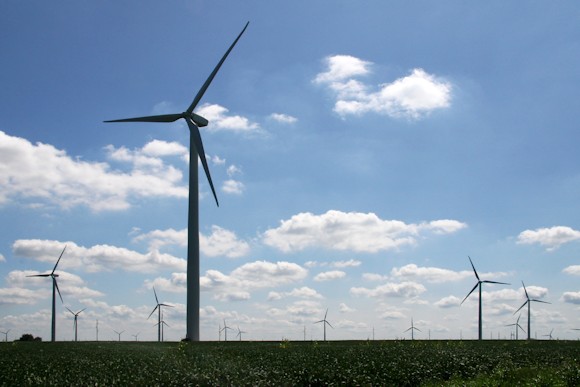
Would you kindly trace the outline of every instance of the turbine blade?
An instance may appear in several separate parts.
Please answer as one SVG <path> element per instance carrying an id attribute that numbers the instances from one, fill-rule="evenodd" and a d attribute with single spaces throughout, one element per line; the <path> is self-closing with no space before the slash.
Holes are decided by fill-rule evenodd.
<path id="1" fill-rule="evenodd" d="M 187 117 L 186 121 L 190 129 L 190 133 L 198 155 L 202 163 L 204 170 L 212 191 L 217 206 L 219 207 L 217 196 L 213 183 L 207 162 L 199 129 L 191 119 Z M 190 164 L 193 162 L 190 160 Z"/>
<path id="2" fill-rule="evenodd" d="M 524 307 L 529 301 L 528 299 L 527 301 L 522 304 L 513 314 L 514 315 Z"/>
<path id="3" fill-rule="evenodd" d="M 531 299 L 528 301 L 538 302 L 543 303 L 550 304 L 552 303 L 536 299 Z"/>
<path id="4" fill-rule="evenodd" d="M 478 286 L 479 285 L 479 281 L 472 289 L 468 294 L 463 300 L 461 303 L 462 305 L 463 303 L 475 290 Z"/>
<path id="5" fill-rule="evenodd" d="M 82 312 L 88 308 L 84 308 L 78 312 L 77 315 L 81 313 Z"/>
<path id="6" fill-rule="evenodd" d="M 329 325 L 333 330 L 335 328 L 327 321 L 324 322 Z"/>
<path id="7" fill-rule="evenodd" d="M 526 289 L 524 282 L 522 280 L 522 283 L 526 297 L 529 301 L 529 296 Z"/>
<path id="8" fill-rule="evenodd" d="M 156 301 L 156 302 L 159 306 L 159 303 L 157 295 L 154 286 L 153 288 Z"/>
<path id="9" fill-rule="evenodd" d="M 476 270 L 472 261 L 470 257 L 468 256 L 470 262 L 473 269 L 475 275 L 478 280 L 479 282 L 480 280 L 480 279 Z"/>
<path id="10" fill-rule="evenodd" d="M 404 333 L 412 329 L 412 327 L 409 328 L 402 333 Z"/>
<path id="11" fill-rule="evenodd" d="M 67 307 L 65 307 L 71 314 L 75 315 L 75 313 Z"/>
<path id="12" fill-rule="evenodd" d="M 126 122 L 147 122 L 168 123 L 173 122 L 183 117 L 183 113 L 177 114 L 171 114 L 161 115 L 147 116 L 131 118 L 123 119 L 110 120 L 104 121 L 105 123 Z"/>
<path id="13" fill-rule="evenodd" d="M 414 327 L 414 329 L 420 332 L 421 332 L 421 330 L 417 328 Z"/>
<path id="14" fill-rule="evenodd" d="M 164 304 L 162 303 L 157 305 L 168 307 L 175 307 L 173 306 L 168 304 Z"/>
<path id="15" fill-rule="evenodd" d="M 315 324 L 318 323 L 324 322 L 326 320 L 319 320 L 321 321 L 316 321 Z"/>
<path id="16" fill-rule="evenodd" d="M 158 305 L 157 305 L 150 314 L 147 319 L 149 319 L 157 309 L 158 307 Z"/>
<path id="17" fill-rule="evenodd" d="M 191 114 L 201 99 L 222 65 L 231 51 L 243 34 L 248 26 L 249 22 L 247 22 L 245 26 L 226 52 L 216 66 L 203 85 L 198 92 L 193 101 L 187 110 L 187 113 Z"/>
<path id="18" fill-rule="evenodd" d="M 40 274 L 36 275 L 28 275 L 25 277 L 49 277 L 52 275 L 50 274 Z"/>
<path id="19" fill-rule="evenodd" d="M 57 267 L 59 262 L 62 257 L 67 246 L 65 244 L 65 246 L 58 259 L 51 273 L 51 275 L 54 274 L 55 271 Z"/>
<path id="20" fill-rule="evenodd" d="M 508 283 L 506 283 L 494 281 L 485 280 L 481 282 L 485 283 L 498 284 L 511 285 Z"/>
<path id="21" fill-rule="evenodd" d="M 324 319 L 325 321 L 327 316 L 328 310 L 328 308 L 327 307 L 325 314 Z"/>
<path id="22" fill-rule="evenodd" d="M 53 277 L 53 280 L 58 294 L 60 298 L 62 303 L 64 303 L 61 293 L 59 289 L 58 284 L 55 277 Z"/>

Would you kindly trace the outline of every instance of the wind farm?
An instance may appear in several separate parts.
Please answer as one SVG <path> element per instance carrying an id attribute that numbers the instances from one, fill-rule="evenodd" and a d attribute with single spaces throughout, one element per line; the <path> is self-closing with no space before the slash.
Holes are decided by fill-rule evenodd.
<path id="1" fill-rule="evenodd" d="M 504 372 L 506 382 L 526 372 L 541 385 L 551 375 L 564 385 L 574 385 L 575 363 L 541 357 L 541 348 L 574 352 L 580 315 L 580 224 L 577 218 L 580 154 L 576 151 L 579 91 L 574 86 L 580 66 L 577 24 L 578 5 L 567 0 L 555 7 L 539 2 L 524 9 L 512 3 L 432 4 L 417 8 L 403 1 L 331 4 L 328 0 L 280 4 L 200 1 L 190 4 L 57 4 L 8 2 L 0 14 L 0 28 L 3 32 L 0 100 L 0 298 L 0 333 L 0 352 L 16 357 L 29 351 L 30 364 L 41 364 L 35 349 L 42 346 L 44 358 L 57 349 L 103 354 L 108 348 L 136 359 L 160 360 L 153 353 L 163 354 L 178 381 L 202 384 L 259 384 L 256 374 L 280 380 L 272 369 L 243 362 L 270 352 L 304 370 L 301 375 L 278 363 L 289 384 L 448 384 L 494 384 L 482 375 Z M 343 353 L 371 361 L 344 365 L 354 376 L 338 373 L 336 379 L 317 364 L 342 364 Z M 31 367 L 13 379 L 52 385 L 58 376 Z M 142 379 L 87 379 L 86 384 L 148 384 L 145 370 Z M 443 352 L 432 361 L 447 365 L 448 375 L 417 353 L 431 353 L 439 345 Z M 537 359 L 516 370 L 523 348 L 529 348 Z M 381 351 L 381 347 L 417 366 L 406 368 Z M 173 384 L 160 373 L 150 384 Z M 227 357 L 247 356 L 238 365 L 226 362 Z M 428 368 L 435 380 L 416 377 Z M 463 365 L 456 360 L 465 347 L 467 353 Z"/>

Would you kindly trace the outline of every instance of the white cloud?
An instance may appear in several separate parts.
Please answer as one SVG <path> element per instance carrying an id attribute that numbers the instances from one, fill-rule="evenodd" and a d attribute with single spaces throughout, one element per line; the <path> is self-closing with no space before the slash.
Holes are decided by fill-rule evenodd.
<path id="1" fill-rule="evenodd" d="M 564 292 L 562 296 L 562 300 L 567 303 L 576 304 L 576 305 L 580 304 L 580 292 Z"/>
<path id="2" fill-rule="evenodd" d="M 94 211 L 103 211 L 124 210 L 131 206 L 131 198 L 161 197 L 187 198 L 188 190 L 183 184 L 181 171 L 164 163 L 161 159 L 148 156 L 139 151 L 130 151 L 124 148 L 115 149 L 111 146 L 105 148 L 112 160 L 132 164 L 132 170 L 128 172 L 113 170 L 109 164 L 102 162 L 89 162 L 71 158 L 64 150 L 60 150 L 49 144 L 38 143 L 34 145 L 25 139 L 8 135 L 0 130 L 0 204 L 8 203 L 12 198 L 17 198 L 21 201 L 36 200 L 48 204 L 55 204 L 63 208 L 71 208 L 77 206 L 85 206 Z"/>
<path id="3" fill-rule="evenodd" d="M 362 287 L 354 287 L 350 289 L 350 293 L 356 296 L 362 296 L 378 298 L 391 297 L 403 297 L 408 298 L 415 297 L 426 291 L 426 288 L 421 284 L 413 282 L 404 282 L 400 283 L 387 283 L 371 289 Z"/>
<path id="4" fill-rule="evenodd" d="M 296 288 L 291 291 L 287 292 L 281 292 L 283 293 L 271 291 L 268 295 L 268 301 L 272 301 L 279 300 L 286 297 L 293 297 L 307 299 L 321 299 L 324 297 L 315 290 L 311 288 L 305 286 L 300 288 Z"/>
<path id="5" fill-rule="evenodd" d="M 211 228 L 211 234 L 207 235 L 200 233 L 200 250 L 203 255 L 210 257 L 224 256 L 230 258 L 238 258 L 246 255 L 250 252 L 250 247 L 248 243 L 239 239 L 235 233 L 229 230 L 213 225 Z M 175 245 L 185 247 L 187 246 L 187 229 L 178 230 L 170 229 L 164 230 L 154 230 L 147 233 L 141 234 L 133 238 L 134 243 L 143 241 L 148 242 L 150 249 L 155 250 L 167 245 Z"/>
<path id="6" fill-rule="evenodd" d="M 442 308 L 448 308 L 455 307 L 460 305 L 462 300 L 457 297 L 453 296 L 447 296 L 434 303 L 434 305 L 439 307 Z"/>
<path id="7" fill-rule="evenodd" d="M 343 278 L 346 276 L 346 273 L 342 271 L 334 270 L 335 271 L 330 271 L 324 272 L 317 274 L 314 278 L 314 280 L 320 282 L 333 280 Z"/>
<path id="8" fill-rule="evenodd" d="M 347 213 L 335 210 L 331 210 L 321 215 L 315 215 L 311 213 L 301 213 L 293 216 L 288 220 L 281 221 L 280 227 L 267 230 L 262 236 L 263 242 L 284 252 L 290 252 L 302 250 L 308 247 L 322 247 L 327 249 L 374 253 L 381 251 L 397 249 L 404 246 L 416 244 L 422 233 L 429 232 L 440 234 L 454 233 L 468 225 L 454 220 L 444 220 L 411 224 L 395 220 L 383 220 L 373 213 Z"/>
<path id="9" fill-rule="evenodd" d="M 292 124 L 296 122 L 297 122 L 297 118 L 286 114 L 276 113 L 271 113 L 270 118 L 278 122 L 288 124 Z"/>
<path id="10" fill-rule="evenodd" d="M 337 98 L 334 109 L 340 115 L 356 114 L 358 115 L 370 112 L 387 115 L 393 117 L 405 117 L 415 119 L 421 118 L 434 110 L 450 107 L 452 85 L 418 68 L 414 69 L 407 76 L 397 79 L 393 82 L 380 85 L 377 91 L 370 91 L 370 87 L 353 78 L 369 74 L 371 63 L 346 55 L 337 55 L 326 58 L 327 70 L 317 75 L 313 82 L 327 85 L 336 94 Z"/>
<path id="11" fill-rule="evenodd" d="M 245 188 L 244 184 L 241 182 L 233 179 L 229 179 L 225 181 L 224 181 L 222 185 L 222 191 L 228 194 L 240 195 L 244 192 Z"/>
<path id="12" fill-rule="evenodd" d="M 569 266 L 564 269 L 563 270 L 564 273 L 572 275 L 580 276 L 580 265 L 573 265 Z"/>
<path id="13" fill-rule="evenodd" d="M 546 251 L 552 251 L 557 249 L 563 244 L 578 240 L 580 239 L 580 231 L 578 231 L 566 226 L 556 226 L 548 228 L 541 228 L 534 230 L 525 230 L 518 235 L 517 242 L 519 244 L 539 244 L 546 247 Z"/>
<path id="14" fill-rule="evenodd" d="M 213 297 L 219 300 L 231 299 L 231 295 L 238 295 L 247 293 L 249 299 L 249 292 L 256 289 L 274 287 L 299 281 L 305 278 L 307 274 L 307 270 L 294 263 L 286 262 L 279 262 L 255 261 L 243 265 L 235 269 L 228 275 L 222 273 L 216 270 L 208 270 L 200 279 L 200 286 L 203 291 L 209 291 L 213 293 Z M 295 297 L 299 295 L 304 296 L 308 291 L 303 288 L 294 291 Z M 282 293 L 270 294 L 275 300 L 277 296 L 282 296 Z"/>
<path id="15" fill-rule="evenodd" d="M 206 103 L 199 107 L 196 113 L 206 118 L 211 123 L 206 127 L 210 131 L 216 131 L 227 130 L 237 132 L 243 132 L 247 133 L 256 132 L 260 130 L 259 124 L 250 121 L 248 118 L 237 115 L 228 115 L 229 110 L 222 106 L 215 104 L 208 104 Z"/>
<path id="16" fill-rule="evenodd" d="M 189 153 L 188 148 L 181 144 L 176 142 L 168 142 L 160 140 L 153 140 L 148 143 L 142 148 L 142 152 L 147 155 L 156 157 L 171 156 L 182 156 Z"/>
<path id="17" fill-rule="evenodd" d="M 340 303 L 339 306 L 339 312 L 342 313 L 351 313 L 356 311 L 356 309 L 350 307 L 344 303 Z"/>
<path id="18" fill-rule="evenodd" d="M 373 282 L 379 281 L 388 280 L 389 277 L 374 273 L 363 273 L 362 275 L 362 279 L 366 281 Z"/>
<path id="19" fill-rule="evenodd" d="M 232 177 L 236 175 L 237 174 L 241 174 L 242 172 L 241 168 L 235 165 L 231 165 L 227 168 L 226 172 L 229 177 Z"/>
<path id="20" fill-rule="evenodd" d="M 6 262 L 6 261 L 5 257 L 1 254 L 0 255 L 0 262 Z"/>
<path id="21" fill-rule="evenodd" d="M 186 270 L 186 260 L 154 250 L 144 254 L 124 248 L 107 245 L 97 245 L 86 248 L 73 242 L 64 242 L 49 240 L 28 239 L 30 240 L 18 240 L 14 242 L 13 247 L 14 255 L 47 263 L 47 270 L 52 268 L 62 251 L 64 246 L 68 246 L 59 264 L 59 268 L 70 268 L 81 269 L 87 272 L 109 271 L 115 269 L 122 269 L 129 272 L 140 272 L 144 273 L 157 271 L 161 269 L 166 270 Z"/>
<path id="22" fill-rule="evenodd" d="M 455 272 L 451 270 L 432 267 L 419 267 L 414 264 L 409 264 L 399 268 L 393 268 L 391 271 L 391 275 L 396 278 L 413 279 L 423 279 L 428 282 L 437 283 L 441 283 L 451 281 L 459 281 L 469 277 L 473 276 L 473 272 L 468 270 L 459 272 Z"/>
<path id="23" fill-rule="evenodd" d="M 332 263 L 331 265 L 338 268 L 355 267 L 356 267 L 360 266 L 362 262 L 358 260 L 351 259 L 347 261 L 337 261 Z"/>

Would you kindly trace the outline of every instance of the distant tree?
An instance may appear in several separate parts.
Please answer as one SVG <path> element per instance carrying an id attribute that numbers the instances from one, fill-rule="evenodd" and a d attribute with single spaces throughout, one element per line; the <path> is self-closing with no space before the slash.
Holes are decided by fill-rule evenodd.
<path id="1" fill-rule="evenodd" d="M 35 337 L 31 334 L 23 334 L 20 339 L 17 340 L 20 341 L 30 341 L 41 342 L 43 338 L 39 337 Z"/>

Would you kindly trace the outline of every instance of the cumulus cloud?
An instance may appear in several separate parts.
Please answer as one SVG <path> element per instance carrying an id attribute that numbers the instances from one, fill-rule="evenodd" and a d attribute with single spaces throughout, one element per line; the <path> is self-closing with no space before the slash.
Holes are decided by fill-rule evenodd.
<path id="1" fill-rule="evenodd" d="M 580 276 L 580 265 L 573 265 L 569 266 L 564 269 L 563 270 L 564 273 L 572 275 Z"/>
<path id="2" fill-rule="evenodd" d="M 300 288 L 296 288 L 289 292 L 269 292 L 268 297 L 268 301 L 274 301 L 279 300 L 286 297 L 293 297 L 307 299 L 322 299 L 323 296 L 313 289 L 305 286 Z"/>
<path id="3" fill-rule="evenodd" d="M 344 303 L 340 303 L 339 306 L 339 312 L 342 313 L 349 313 L 354 312 L 357 310 L 355 309 L 350 307 Z"/>
<path id="4" fill-rule="evenodd" d="M 361 296 L 377 298 L 394 297 L 403 297 L 408 298 L 415 297 L 426 291 L 426 288 L 421 284 L 413 282 L 403 282 L 401 283 L 387 283 L 374 288 L 354 287 L 350 288 L 350 293 L 356 296 Z"/>
<path id="5" fill-rule="evenodd" d="M 457 297 L 453 296 L 447 296 L 434 303 L 434 305 L 439 307 L 442 308 L 448 308 L 455 307 L 460 305 L 462 300 Z"/>
<path id="6" fill-rule="evenodd" d="M 292 124 L 296 122 L 297 122 L 297 118 L 286 114 L 276 113 L 271 113 L 270 118 L 278 122 L 286 124 Z"/>
<path id="7" fill-rule="evenodd" d="M 229 131 L 249 133 L 256 132 L 260 130 L 259 124 L 252 122 L 247 118 L 239 115 L 229 115 L 229 110 L 226 108 L 217 104 L 208 104 L 206 103 L 199 107 L 196 113 L 206 118 L 211 123 L 207 126 L 207 130 L 212 131 L 220 131 L 224 130 Z"/>
<path id="8" fill-rule="evenodd" d="M 216 270 L 208 270 L 200 279 L 200 285 L 202 290 L 212 292 L 215 299 L 222 300 L 228 299 L 233 294 L 247 294 L 249 299 L 249 292 L 253 290 L 262 288 L 275 287 L 299 281 L 305 278 L 307 274 L 307 270 L 294 263 L 288 262 L 281 262 L 255 261 L 243 265 L 235 269 L 228 275 L 222 273 Z M 308 293 L 313 294 L 309 289 L 302 288 L 297 290 L 295 288 L 293 295 L 302 297 Z M 272 297 L 282 296 L 282 293 L 272 295 Z"/>
<path id="9" fill-rule="evenodd" d="M 224 181 L 222 185 L 222 190 L 223 192 L 228 194 L 239 195 L 243 194 L 243 193 L 245 189 L 245 185 L 240 181 L 238 181 L 233 179 L 229 179 L 225 181 Z"/>
<path id="10" fill-rule="evenodd" d="M 317 274 L 314 278 L 314 280 L 320 282 L 333 280 L 343 278 L 346 276 L 346 273 L 342 271 L 334 270 L 332 271 L 328 271 Z"/>
<path id="11" fill-rule="evenodd" d="M 120 269 L 130 272 L 139 272 L 146 273 L 161 270 L 186 270 L 186 260 L 154 250 L 144 254 L 124 248 L 108 245 L 97 245 L 89 247 L 80 246 L 73 242 L 63 242 L 51 240 L 27 239 L 15 241 L 12 247 L 15 255 L 21 257 L 47 263 L 47 270 L 52 268 L 62 251 L 64 246 L 68 246 L 59 264 L 59 268 L 68 268 L 81 269 L 87 272 L 109 271 L 115 269 Z"/>
<path id="12" fill-rule="evenodd" d="M 564 292 L 562 296 L 562 301 L 573 304 L 579 305 L 580 303 L 580 292 Z"/>
<path id="13" fill-rule="evenodd" d="M 332 267 L 339 268 L 356 267 L 360 266 L 362 262 L 354 259 L 343 261 L 306 261 L 305 266 L 310 268 L 315 267 Z"/>
<path id="14" fill-rule="evenodd" d="M 51 145 L 40 143 L 33 144 L 23 138 L 12 136 L 0 131 L 0 206 L 15 198 L 24 201 L 34 202 L 35 206 L 51 204 L 66 208 L 85 206 L 94 211 L 108 211 L 123 210 L 131 207 L 131 199 L 158 197 L 186 198 L 188 194 L 187 187 L 183 184 L 181 171 L 172 166 L 165 164 L 162 159 L 144 153 L 142 149 L 133 151 L 123 148 L 105 147 L 109 160 L 129 164 L 130 170 L 125 172 L 112 169 L 109 163 L 84 161 L 70 156 L 64 150 L 60 150 Z M 160 142 L 153 141 L 153 145 L 146 144 L 150 152 L 160 148 Z"/>
<path id="15" fill-rule="evenodd" d="M 546 247 L 546 251 L 554 251 L 564 244 L 575 241 L 580 239 L 580 231 L 578 231 L 566 226 L 555 226 L 548 228 L 539 228 L 535 230 L 525 230 L 518 235 L 517 242 L 519 244 L 539 244 Z"/>
<path id="16" fill-rule="evenodd" d="M 224 256 L 230 258 L 238 258 L 246 255 L 250 252 L 250 247 L 248 243 L 239 239 L 235 233 L 229 230 L 213 225 L 211 228 L 211 232 L 208 236 L 200 232 L 200 252 L 204 255 L 210 257 Z M 168 245 L 187 246 L 187 229 L 178 230 L 172 229 L 167 229 L 163 230 L 154 230 L 137 236 L 133 238 L 133 242 L 148 242 L 149 248 L 155 250 Z"/>
<path id="17" fill-rule="evenodd" d="M 426 72 L 419 68 L 412 69 L 409 75 L 399 78 L 390 83 L 381 84 L 376 90 L 354 78 L 370 74 L 372 63 L 347 55 L 336 55 L 325 58 L 326 70 L 315 77 L 314 82 L 328 86 L 335 94 L 337 99 L 334 109 L 337 113 L 343 116 L 351 114 L 359 115 L 370 112 L 387 115 L 393 117 L 405 117 L 415 119 L 421 118 L 434 110 L 449 107 L 451 102 L 451 93 L 452 87 L 450 83 Z"/>
<path id="18" fill-rule="evenodd" d="M 0 262 L 6 262 L 6 261 L 5 257 L 1 254 L 0 255 Z"/>
<path id="19" fill-rule="evenodd" d="M 469 277 L 473 276 L 473 272 L 468 270 L 457 272 L 451 270 L 433 267 L 420 267 L 414 264 L 409 264 L 399 268 L 393 268 L 391 271 L 391 275 L 396 278 L 413 279 L 422 279 L 428 282 L 435 283 L 441 283 L 451 281 L 459 281 Z"/>
<path id="20" fill-rule="evenodd" d="M 335 210 L 331 210 L 321 215 L 315 215 L 311 213 L 301 213 L 293 216 L 288 220 L 281 221 L 281 225 L 277 228 L 269 229 L 262 235 L 262 239 L 265 244 L 286 252 L 299 251 L 309 247 L 322 247 L 327 249 L 374 253 L 381 251 L 394 250 L 402 247 L 416 244 L 418 239 L 426 233 L 447 234 L 453 233 L 468 226 L 466 224 L 455 220 L 440 220 L 415 224 L 409 224 L 396 220 L 383 220 L 373 213 L 359 213 L 353 212 L 347 213 Z"/>

